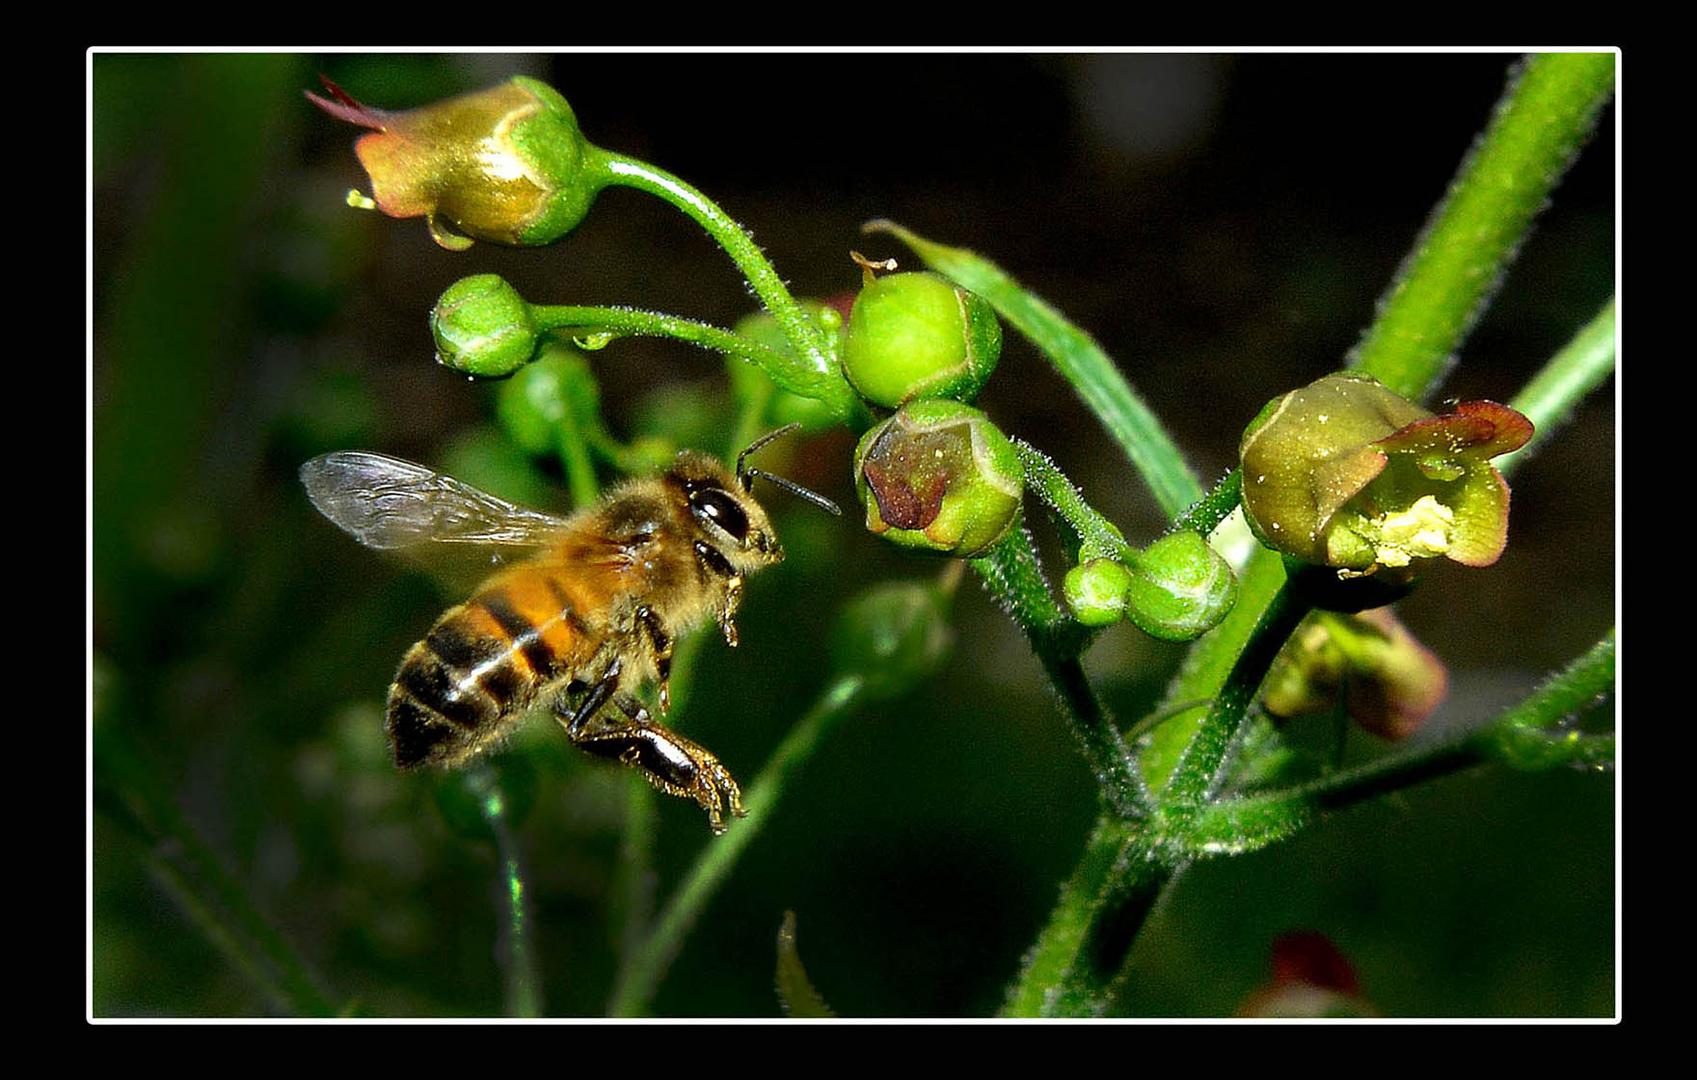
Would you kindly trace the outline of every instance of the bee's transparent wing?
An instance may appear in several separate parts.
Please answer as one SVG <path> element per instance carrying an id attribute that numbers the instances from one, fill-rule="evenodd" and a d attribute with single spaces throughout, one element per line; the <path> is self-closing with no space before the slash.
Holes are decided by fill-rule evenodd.
<path id="1" fill-rule="evenodd" d="M 418 464 L 381 454 L 348 450 L 322 455 L 303 464 L 299 474 L 311 502 L 324 516 L 365 545 L 380 550 L 416 555 L 420 549 L 442 544 L 493 547 L 485 566 L 546 543 L 567 524 L 564 518 L 520 507 Z"/>

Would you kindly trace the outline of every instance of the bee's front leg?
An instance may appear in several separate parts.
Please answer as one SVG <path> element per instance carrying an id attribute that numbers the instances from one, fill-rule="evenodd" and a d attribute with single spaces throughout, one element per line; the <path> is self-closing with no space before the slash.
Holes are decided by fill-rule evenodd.
<path id="1" fill-rule="evenodd" d="M 727 827 L 726 813 L 746 817 L 738 784 L 714 755 L 698 744 L 653 722 L 649 712 L 630 695 L 614 696 L 611 689 L 599 699 L 598 710 L 610 697 L 627 718 L 622 721 L 608 717 L 605 710 L 595 714 L 584 714 L 582 705 L 574 712 L 584 715 L 578 727 L 563 719 L 567 734 L 586 752 L 620 762 L 638 770 L 654 787 L 668 794 L 692 799 L 706 810 L 712 831 L 723 834 Z M 605 679 L 591 690 L 591 697 L 609 681 Z M 611 677 L 616 689 L 616 674 Z"/>
<path id="2" fill-rule="evenodd" d="M 658 679 L 658 701 L 660 710 L 663 714 L 669 712 L 670 701 L 669 692 L 669 678 L 674 650 L 674 640 L 659 615 L 650 606 L 642 605 L 635 610 L 634 616 L 636 624 L 641 627 L 648 639 L 652 651 Z"/>
<path id="3" fill-rule="evenodd" d="M 725 594 L 718 621 L 721 631 L 728 646 L 737 647 L 739 637 L 733 620 L 741 600 L 744 578 L 719 551 L 703 541 L 696 540 L 694 546 L 698 560 L 706 570 L 724 579 Z"/>

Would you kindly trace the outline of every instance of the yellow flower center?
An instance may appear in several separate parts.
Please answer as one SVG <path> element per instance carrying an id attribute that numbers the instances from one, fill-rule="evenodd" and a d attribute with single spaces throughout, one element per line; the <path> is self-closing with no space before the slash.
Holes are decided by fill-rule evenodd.
<path id="1" fill-rule="evenodd" d="M 1386 567 L 1405 567 L 1415 558 L 1428 558 L 1443 555 L 1449 550 L 1455 522 L 1455 511 L 1426 494 L 1405 510 L 1388 512 L 1372 523 L 1377 537 L 1374 543 L 1375 560 Z"/>

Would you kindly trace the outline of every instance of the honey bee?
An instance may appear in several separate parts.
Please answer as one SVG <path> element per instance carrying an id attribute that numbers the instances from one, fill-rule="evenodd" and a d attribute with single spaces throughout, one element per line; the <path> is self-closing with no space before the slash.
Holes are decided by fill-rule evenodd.
<path id="1" fill-rule="evenodd" d="M 320 512 L 367 547 L 400 551 L 459 544 L 502 565 L 463 603 L 447 611 L 402 660 L 387 698 L 386 729 L 397 767 L 458 766 L 500 741 L 532 707 L 547 702 L 570 740 L 587 752 L 635 768 L 661 792 L 692 799 L 706 810 L 712 831 L 723 833 L 728 815 L 745 816 L 737 781 L 710 751 L 657 723 L 633 692 L 657 679 L 659 709 L 668 712 L 670 671 L 676 637 L 712 618 L 731 647 L 738 644 L 734 620 L 747 575 L 784 558 L 767 513 L 751 494 L 754 479 L 765 479 L 836 515 L 836 504 L 794 483 L 746 465 L 749 454 L 799 425 L 790 425 L 761 437 L 738 456 L 734 473 L 706 454 L 684 450 L 661 475 L 627 481 L 594 506 L 565 518 L 526 509 L 410 462 L 376 453 L 338 451 L 307 461 L 299 472 L 310 500 Z"/>

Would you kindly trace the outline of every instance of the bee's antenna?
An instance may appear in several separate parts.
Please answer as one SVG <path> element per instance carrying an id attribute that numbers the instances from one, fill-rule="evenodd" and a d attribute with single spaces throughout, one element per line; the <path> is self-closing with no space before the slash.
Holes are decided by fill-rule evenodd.
<path id="1" fill-rule="evenodd" d="M 737 456 L 735 470 L 737 478 L 745 492 L 751 492 L 754 479 L 763 479 L 803 499 L 813 505 L 836 516 L 841 516 L 842 511 L 834 502 L 788 479 L 746 465 L 746 460 L 751 454 L 771 442 L 800 428 L 800 423 L 792 422 L 759 437 Z"/>
<path id="2" fill-rule="evenodd" d="M 738 479 L 745 492 L 750 492 L 753 478 L 758 472 L 745 466 L 745 460 L 753 453 L 773 441 L 802 427 L 799 422 L 792 422 L 759 437 L 739 454 L 736 460 L 735 471 Z"/>
<path id="3" fill-rule="evenodd" d="M 756 478 L 765 480 L 801 498 L 815 506 L 835 516 L 842 516 L 842 510 L 831 500 L 786 478 L 760 470 L 751 468 L 746 471 L 745 489 Z"/>

